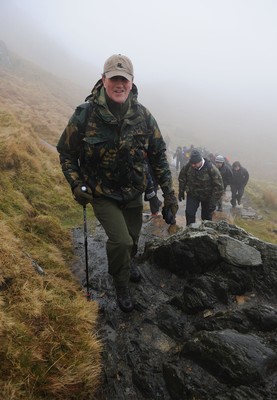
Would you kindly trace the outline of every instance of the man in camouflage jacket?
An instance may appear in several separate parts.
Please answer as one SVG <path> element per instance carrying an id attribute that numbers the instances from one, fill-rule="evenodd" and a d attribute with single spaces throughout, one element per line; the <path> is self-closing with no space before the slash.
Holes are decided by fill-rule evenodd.
<path id="1" fill-rule="evenodd" d="M 64 175 L 71 187 L 75 199 L 83 205 L 91 202 L 95 214 L 105 230 L 108 237 L 107 246 L 108 269 L 113 278 L 116 290 L 119 307 L 126 312 L 132 311 L 133 305 L 128 285 L 130 281 L 140 281 L 141 275 L 136 267 L 130 267 L 131 259 L 136 253 L 139 236 L 142 224 L 142 195 L 147 186 L 148 162 L 151 166 L 153 174 L 163 193 L 164 199 L 163 216 L 167 223 L 174 223 L 178 205 L 172 186 L 172 178 L 165 152 L 166 146 L 156 121 L 149 111 L 137 101 L 137 89 L 133 82 L 133 67 L 129 58 L 120 54 L 111 56 L 105 63 L 102 79 L 98 81 L 87 98 L 86 103 L 77 107 L 62 135 L 57 146 Z"/>
<path id="2" fill-rule="evenodd" d="M 202 157 L 201 153 L 196 149 L 192 151 L 188 164 L 184 166 L 180 172 L 178 179 L 179 181 L 179 201 L 185 200 L 185 192 L 187 193 L 186 210 L 186 223 L 189 225 L 195 222 L 196 213 L 200 203 L 201 203 L 201 220 L 212 220 L 212 215 L 216 207 L 217 202 L 221 197 L 224 191 L 223 183 L 221 175 L 218 169 L 208 160 Z"/>

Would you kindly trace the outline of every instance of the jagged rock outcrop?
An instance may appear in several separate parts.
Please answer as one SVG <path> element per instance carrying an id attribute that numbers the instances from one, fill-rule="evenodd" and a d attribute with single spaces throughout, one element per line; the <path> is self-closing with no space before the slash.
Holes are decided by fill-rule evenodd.
<path id="1" fill-rule="evenodd" d="M 223 221 L 202 223 L 182 230 L 175 235 L 164 238 L 153 238 L 153 229 L 164 226 L 162 220 L 156 219 L 144 225 L 141 244 L 141 254 L 136 260 L 143 277 L 142 283 L 130 285 L 136 303 L 135 311 L 130 314 L 124 314 L 116 307 L 114 290 L 107 272 L 105 249 L 105 236 L 100 226 L 93 237 L 89 237 L 89 254 L 91 298 L 99 302 L 101 310 L 99 325 L 99 333 L 104 342 L 103 361 L 103 386 L 99 398 L 110 400 L 161 399 L 166 400 L 195 399 L 199 400 L 206 399 L 216 400 L 277 399 L 277 307 L 277 246 L 259 240 L 240 228 Z M 75 229 L 76 254 L 82 257 L 82 232 Z"/>

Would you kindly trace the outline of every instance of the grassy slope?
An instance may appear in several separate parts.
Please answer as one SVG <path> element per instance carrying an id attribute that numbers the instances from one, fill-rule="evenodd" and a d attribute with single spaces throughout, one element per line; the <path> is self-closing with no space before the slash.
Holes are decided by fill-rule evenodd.
<path id="1" fill-rule="evenodd" d="M 42 141 L 40 137 L 55 144 L 62 129 L 72 111 L 66 94 L 54 79 L 51 87 L 51 78 L 46 73 L 40 80 L 39 71 L 35 69 L 28 75 L 29 66 L 20 62 L 20 68 L 1 71 L 0 128 L 0 242 L 0 342 L 0 375 L 1 399 L 79 399 L 92 398 L 99 382 L 101 367 L 100 353 L 101 345 L 96 335 L 97 307 L 95 303 L 86 301 L 84 294 L 70 271 L 69 266 L 73 259 L 71 236 L 68 228 L 82 223 L 82 209 L 73 200 L 68 186 L 61 172 L 56 151 Z M 40 266 L 45 274 L 40 276 L 34 266 Z"/>
<path id="2" fill-rule="evenodd" d="M 265 241 L 277 244 L 277 233 L 273 231 L 277 230 L 277 183 L 271 183 L 252 179 L 251 178 L 249 183 L 246 187 L 246 195 L 252 206 L 262 218 L 258 220 L 250 220 L 239 218 L 235 218 L 235 224 L 243 228 L 258 238 Z"/>

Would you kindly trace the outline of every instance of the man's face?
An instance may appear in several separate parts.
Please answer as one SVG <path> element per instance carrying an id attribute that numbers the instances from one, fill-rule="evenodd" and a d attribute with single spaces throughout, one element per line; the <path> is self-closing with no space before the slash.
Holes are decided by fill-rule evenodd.
<path id="1" fill-rule="evenodd" d="M 116 76 L 111 78 L 107 78 L 103 76 L 102 80 L 107 94 L 109 98 L 115 102 L 122 104 L 126 101 L 132 88 L 132 82 L 121 76 Z"/>
<path id="2" fill-rule="evenodd" d="M 195 168 L 193 169 L 197 170 L 201 167 L 202 163 L 202 161 L 201 161 L 197 163 L 192 163 L 190 164 L 192 168 Z"/>
<path id="3" fill-rule="evenodd" d="M 218 169 L 220 169 L 222 167 L 223 163 L 220 163 L 216 162 L 215 164 Z"/>

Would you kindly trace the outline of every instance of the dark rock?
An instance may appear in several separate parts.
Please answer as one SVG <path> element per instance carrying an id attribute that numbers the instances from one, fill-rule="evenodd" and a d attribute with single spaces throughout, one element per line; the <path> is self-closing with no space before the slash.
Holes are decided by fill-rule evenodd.
<path id="1" fill-rule="evenodd" d="M 258 266 L 262 264 L 261 256 L 259 251 L 252 247 L 236 239 L 231 238 L 227 236 L 220 236 L 218 240 L 218 246 L 220 254 L 223 260 L 232 265 L 243 266 Z"/>
<path id="2" fill-rule="evenodd" d="M 105 247 L 106 236 L 100 226 L 88 239 L 91 299 L 98 302 L 100 307 L 99 322 L 99 334 L 103 341 L 103 379 L 101 392 L 97 398 L 108 400 L 141 400 L 146 399 L 179 400 L 183 399 L 194 400 L 277 400 L 277 341 L 276 337 L 277 321 L 277 246 L 259 240 L 242 229 L 223 221 L 215 222 L 209 221 L 184 229 L 173 236 L 158 238 L 151 232 L 151 224 L 164 223 L 156 218 L 144 224 L 140 245 L 140 253 L 135 262 L 142 276 L 141 282 L 129 284 L 136 309 L 127 316 L 118 309 L 111 278 L 108 274 Z M 80 244 L 75 249 L 84 266 L 84 250 Z M 74 243 L 82 242 L 82 231 L 74 230 Z M 84 269 L 79 267 L 78 276 L 81 282 L 85 282 Z M 73 265 L 73 271 L 77 272 L 77 267 Z M 158 225 L 156 231 L 162 231 Z"/>
<path id="3" fill-rule="evenodd" d="M 171 306 L 167 305 L 162 305 L 157 311 L 157 320 L 158 328 L 172 339 L 179 340 L 184 337 L 184 334 L 187 320 L 186 316 L 182 312 L 175 310 Z"/>
<path id="4" fill-rule="evenodd" d="M 181 277 L 186 276 L 190 273 L 196 273 L 200 274 L 211 269 L 220 260 L 220 256 L 216 240 L 206 232 L 199 232 L 198 230 L 188 231 L 185 230 L 181 236 L 170 237 L 163 245 L 158 241 L 146 243 L 144 254 L 144 259 L 156 264 L 161 268 L 165 268 Z"/>
<path id="5" fill-rule="evenodd" d="M 187 355 L 206 368 L 211 373 L 217 377 L 222 382 L 235 385 L 263 382 L 277 367 L 277 353 L 266 345 L 262 343 L 261 339 L 253 335 L 242 334 L 229 329 L 218 331 L 202 331 L 194 335 L 184 346 L 182 355 L 187 356 Z"/>

